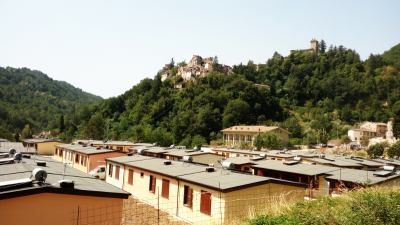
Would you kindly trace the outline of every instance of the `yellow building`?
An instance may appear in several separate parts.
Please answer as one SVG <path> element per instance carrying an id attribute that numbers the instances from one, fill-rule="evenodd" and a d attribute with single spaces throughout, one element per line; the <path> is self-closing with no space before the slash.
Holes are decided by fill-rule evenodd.
<path id="1" fill-rule="evenodd" d="M 83 172 L 88 173 L 92 170 L 101 165 L 105 165 L 105 158 L 125 155 L 125 154 L 116 150 L 108 149 L 97 147 L 85 146 L 77 144 L 62 144 L 56 146 L 54 154 L 53 159 L 65 163 L 70 166 Z"/>
<path id="2" fill-rule="evenodd" d="M 53 155 L 53 154 L 55 150 L 55 146 L 59 144 L 62 144 L 63 142 L 53 139 L 25 139 L 23 142 L 23 146 L 29 148 L 34 148 L 36 152 L 36 154 L 41 155 Z"/>
<path id="3" fill-rule="evenodd" d="M 182 162 L 142 156 L 126 156 L 106 159 L 107 163 L 107 173 L 106 182 L 118 186 L 131 193 L 133 197 L 152 206 L 188 222 L 198 224 L 222 224 L 237 220 L 254 210 L 260 209 L 271 201 L 275 201 L 284 195 L 286 200 L 296 200 L 303 199 L 305 194 L 305 185 L 295 182 L 234 172 L 223 169 Z"/>
<path id="4" fill-rule="evenodd" d="M 65 168 L 63 163 L 54 161 L 51 158 L 39 156 L 31 156 L 31 158 L 22 158 L 22 163 L 0 164 L 0 216 L 1 220 L 0 224 L 9 225 L 20 225 L 29 224 L 52 225 L 89 224 L 110 225 L 120 225 L 123 217 L 123 201 L 129 197 L 129 193 L 126 192 L 77 170 L 70 168 Z"/>
<path id="5" fill-rule="evenodd" d="M 275 126 L 233 126 L 222 130 L 224 144 L 227 146 L 241 146 L 242 144 L 246 144 L 250 146 L 254 146 L 254 142 L 256 137 L 261 134 L 266 133 L 272 133 L 276 135 L 282 139 L 284 143 L 288 143 L 289 139 L 289 135 L 290 133 L 286 130 L 282 128 Z"/>

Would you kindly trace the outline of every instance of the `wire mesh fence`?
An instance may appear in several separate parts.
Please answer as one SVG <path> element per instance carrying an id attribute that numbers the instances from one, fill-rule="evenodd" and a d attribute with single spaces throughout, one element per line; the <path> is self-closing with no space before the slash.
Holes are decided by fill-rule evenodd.
<path id="1" fill-rule="evenodd" d="M 156 192 L 152 198 L 140 198 L 140 196 L 132 196 L 121 203 L 103 206 L 78 206 L 71 214 L 72 224 L 81 225 L 114 225 L 118 224 L 125 225 L 170 224 L 175 225 L 198 224 L 241 224 L 245 223 L 245 219 L 253 215 L 261 213 L 277 213 L 291 203 L 304 199 L 305 191 L 297 190 L 272 195 L 267 191 L 247 194 L 233 193 L 213 193 L 209 195 L 206 193 L 194 194 L 190 204 L 184 199 L 184 195 L 167 196 L 168 198 L 163 197 L 162 193 Z"/>

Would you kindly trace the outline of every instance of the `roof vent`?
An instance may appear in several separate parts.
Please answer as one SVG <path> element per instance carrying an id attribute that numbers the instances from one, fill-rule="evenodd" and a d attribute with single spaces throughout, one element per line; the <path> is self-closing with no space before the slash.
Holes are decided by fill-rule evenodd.
<path id="1" fill-rule="evenodd" d="M 12 149 L 9 149 L 9 155 L 11 156 L 15 154 L 16 154 L 16 150 L 14 148 L 10 148 Z"/>
<path id="2" fill-rule="evenodd" d="M 164 161 L 164 163 L 163 161 L 164 165 L 171 165 L 173 163 L 170 161 Z"/>
<path id="3" fill-rule="evenodd" d="M 283 161 L 283 164 L 288 165 L 294 165 L 299 164 L 299 161 Z"/>
<path id="4" fill-rule="evenodd" d="M 46 162 L 44 161 L 36 161 L 37 166 L 47 167 L 46 166 Z"/>
<path id="5" fill-rule="evenodd" d="M 74 187 L 74 181 L 70 180 L 62 180 L 58 181 L 61 188 L 69 188 L 73 189 Z"/>
<path id="6" fill-rule="evenodd" d="M 393 166 L 387 166 L 387 165 L 383 167 L 383 170 L 386 171 L 394 171 L 395 167 Z"/>
<path id="7" fill-rule="evenodd" d="M 24 158 L 30 159 L 31 157 L 31 155 L 27 155 L 25 154 L 21 156 Z"/>
<path id="8" fill-rule="evenodd" d="M 224 169 L 234 169 L 234 164 L 232 162 L 226 161 L 222 161 L 222 163 L 221 164 Z"/>
<path id="9" fill-rule="evenodd" d="M 40 168 L 35 168 L 32 172 L 32 176 L 30 176 L 34 179 L 33 180 L 41 182 L 44 182 L 45 181 L 47 177 L 47 173 L 44 169 Z"/>
<path id="10" fill-rule="evenodd" d="M 193 157 L 191 156 L 183 156 L 182 160 L 185 162 L 193 162 Z"/>
<path id="11" fill-rule="evenodd" d="M 143 155 L 146 149 L 138 149 L 137 152 L 139 155 Z"/>
<path id="12" fill-rule="evenodd" d="M 324 154 L 320 154 L 319 157 L 320 158 L 324 159 L 325 157 L 325 155 Z"/>
<path id="13" fill-rule="evenodd" d="M 216 170 L 212 167 L 206 167 L 206 172 L 213 172 Z"/>
<path id="14" fill-rule="evenodd" d="M 97 150 L 100 150 L 102 148 L 100 147 L 96 147 Z M 108 146 L 105 147 L 108 148 Z"/>
<path id="15" fill-rule="evenodd" d="M 16 153 L 14 156 L 14 160 L 20 162 L 22 159 L 22 154 L 20 153 Z"/>

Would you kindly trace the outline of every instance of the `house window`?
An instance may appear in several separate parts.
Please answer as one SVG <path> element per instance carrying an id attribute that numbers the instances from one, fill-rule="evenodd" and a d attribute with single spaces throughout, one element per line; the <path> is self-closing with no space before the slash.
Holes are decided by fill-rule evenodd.
<path id="1" fill-rule="evenodd" d="M 183 204 L 191 209 L 193 204 L 192 205 L 193 188 L 192 190 L 189 186 L 185 185 L 184 186 L 184 193 Z"/>
<path id="2" fill-rule="evenodd" d="M 75 156 L 75 163 L 79 163 L 79 155 L 77 153 Z"/>
<path id="3" fill-rule="evenodd" d="M 151 193 L 155 193 L 156 182 L 156 178 L 154 176 L 150 175 L 149 178 L 150 176 L 149 183 L 149 190 Z"/>
<path id="4" fill-rule="evenodd" d="M 141 179 L 142 178 L 144 177 L 144 173 L 142 171 L 140 174 Z"/>
<path id="5" fill-rule="evenodd" d="M 115 179 L 119 180 L 120 166 L 116 166 Z"/>
<path id="6" fill-rule="evenodd" d="M 112 177 L 113 169 L 113 165 L 111 164 L 109 164 L 109 170 L 108 174 L 111 178 Z"/>
<path id="7" fill-rule="evenodd" d="M 162 194 L 161 192 L 162 197 L 166 198 L 167 200 L 169 197 L 169 187 L 170 181 L 166 179 L 162 179 Z"/>
<path id="8" fill-rule="evenodd" d="M 200 211 L 205 214 L 210 215 L 211 215 L 211 193 L 202 190 L 201 192 L 200 207 Z"/>
<path id="9" fill-rule="evenodd" d="M 134 171 L 131 169 L 129 169 L 128 172 L 128 183 L 129 185 L 133 185 L 133 179 Z"/>

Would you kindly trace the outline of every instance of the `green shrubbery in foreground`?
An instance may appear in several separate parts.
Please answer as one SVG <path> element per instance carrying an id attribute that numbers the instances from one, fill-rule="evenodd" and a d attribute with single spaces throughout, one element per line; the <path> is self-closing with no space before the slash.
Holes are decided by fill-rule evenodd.
<path id="1" fill-rule="evenodd" d="M 339 197 L 334 198 L 330 197 L 326 197 L 312 201 L 308 201 L 297 203 L 289 207 L 284 208 L 281 212 L 270 215 L 256 215 L 245 222 L 252 225 L 267 225 L 284 224 L 288 225 L 301 224 L 311 224 L 315 225 L 322 224 L 354 225 L 357 224 L 368 225 L 391 224 L 395 225 L 400 223 L 400 189 L 363 189 L 365 190 L 354 191 Z"/>

